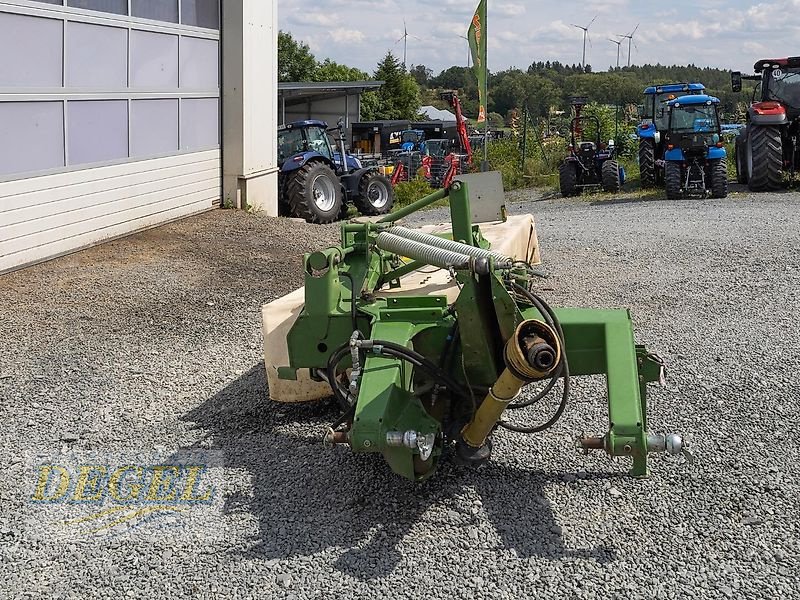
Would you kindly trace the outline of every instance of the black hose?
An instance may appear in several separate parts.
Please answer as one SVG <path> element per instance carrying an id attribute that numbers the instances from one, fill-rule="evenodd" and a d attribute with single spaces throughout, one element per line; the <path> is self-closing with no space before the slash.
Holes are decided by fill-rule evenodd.
<path id="1" fill-rule="evenodd" d="M 566 408 L 571 387 L 570 373 L 565 344 L 565 337 L 560 323 L 554 311 L 544 300 L 532 292 L 514 283 L 512 290 L 528 299 L 541 313 L 546 322 L 554 327 L 562 345 L 562 359 L 559 371 L 555 374 L 546 388 L 534 400 L 517 404 L 514 408 L 522 408 L 540 400 L 552 390 L 556 381 L 562 376 L 564 380 L 562 398 L 554 415 L 546 422 L 539 426 L 531 428 L 514 425 L 500 420 L 499 425 L 508 430 L 519 433 L 532 434 L 538 433 L 550 428 L 561 418 Z"/>
<path id="2" fill-rule="evenodd" d="M 404 360 L 426 372 L 434 381 L 443 383 L 446 388 L 456 395 L 468 400 L 472 404 L 473 414 L 478 409 L 471 395 L 447 373 L 433 362 L 424 356 L 404 346 L 391 342 L 380 340 L 371 340 L 373 345 L 382 347 L 381 354 Z M 339 364 L 350 351 L 350 344 L 347 342 L 335 350 L 329 357 L 327 362 L 326 371 L 328 382 L 338 403 L 345 411 L 349 411 L 354 407 L 348 402 L 346 392 L 342 391 L 336 379 L 336 371 Z"/>
<path id="3" fill-rule="evenodd" d="M 326 367 L 326 371 L 329 384 L 337 401 L 344 410 L 349 410 L 351 406 L 347 399 L 347 394 L 342 391 L 337 381 L 336 371 L 339 363 L 350 351 L 349 341 L 338 348 L 329 356 Z"/>
<path id="4" fill-rule="evenodd" d="M 542 315 L 546 323 L 554 329 L 559 337 L 563 350 L 564 344 L 563 331 L 561 331 L 557 318 L 545 301 L 517 284 L 514 284 L 513 290 L 517 293 L 524 296 Z M 515 410 L 529 407 L 545 398 L 552 391 L 556 384 L 563 374 L 563 360 L 566 356 L 562 350 L 562 360 L 545 388 L 534 397 L 525 401 L 509 404 L 508 409 Z"/>
<path id="5" fill-rule="evenodd" d="M 338 427 L 347 421 L 353 418 L 355 414 L 356 406 L 352 405 L 349 409 L 344 412 L 335 422 L 331 424 L 330 428 L 335 431 Z"/>
<path id="6" fill-rule="evenodd" d="M 451 356 L 451 352 L 455 347 L 460 337 L 460 333 L 458 320 L 456 319 L 446 339 L 445 346 L 440 357 L 439 366 L 440 368 L 445 369 L 448 365 Z"/>
<path id="7" fill-rule="evenodd" d="M 382 354 L 385 354 L 406 360 L 425 371 L 428 375 L 442 382 L 453 393 L 465 399 L 469 400 L 471 396 L 466 389 L 453 379 L 450 375 L 429 359 L 415 351 L 401 345 L 391 342 L 380 340 L 372 340 L 373 346 L 382 346 Z"/>

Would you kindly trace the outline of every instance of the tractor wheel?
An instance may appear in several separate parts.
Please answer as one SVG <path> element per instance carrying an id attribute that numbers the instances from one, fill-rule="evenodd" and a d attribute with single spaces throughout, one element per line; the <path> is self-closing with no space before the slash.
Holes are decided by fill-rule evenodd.
<path id="1" fill-rule="evenodd" d="M 296 171 L 287 185 L 286 190 L 287 200 L 292 216 L 302 218 L 311 223 L 327 224 L 336 221 L 340 216 L 342 205 L 342 191 L 339 179 L 328 165 L 322 162 L 316 161 L 307 164 Z"/>
<path id="2" fill-rule="evenodd" d="M 382 215 L 391 212 L 394 200 L 394 192 L 390 181 L 385 177 L 377 173 L 368 173 L 363 176 L 359 184 L 359 194 L 357 198 L 354 198 L 353 203 L 362 215 L 372 216 L 377 215 Z"/>
<path id="3" fill-rule="evenodd" d="M 712 160 L 710 163 L 711 185 L 712 198 L 725 198 L 728 194 L 728 184 L 727 159 L 723 158 L 722 159 Z"/>
<path id="4" fill-rule="evenodd" d="M 747 149 L 747 169 L 749 176 L 749 189 L 754 192 L 767 191 L 772 191 L 780 189 L 782 182 L 783 152 L 780 128 L 772 126 L 751 126 L 749 131 Z"/>
<path id="5" fill-rule="evenodd" d="M 682 170 L 680 164 L 672 161 L 667 161 L 665 167 L 665 181 L 666 195 L 668 199 L 679 199 L 683 197 L 682 190 Z"/>
<path id="6" fill-rule="evenodd" d="M 575 164 L 571 162 L 563 162 L 559 168 L 559 174 L 560 190 L 563 197 L 570 197 L 580 195 L 580 188 L 577 187 L 577 170 Z"/>
<path id="7" fill-rule="evenodd" d="M 621 189 L 621 181 L 619 165 L 616 160 L 606 160 L 602 166 L 602 187 L 605 192 L 619 192 Z"/>
<path id="8" fill-rule="evenodd" d="M 650 188 L 656 185 L 655 145 L 653 140 L 647 139 L 641 139 L 639 147 L 639 163 L 641 188 Z"/>
<path id="9" fill-rule="evenodd" d="M 747 143 L 746 131 L 742 131 L 735 139 L 734 153 L 734 157 L 736 169 L 736 175 L 737 183 L 742 184 L 747 184 L 749 179 L 749 174 L 747 170 L 747 163 L 748 165 L 746 149 Z"/>

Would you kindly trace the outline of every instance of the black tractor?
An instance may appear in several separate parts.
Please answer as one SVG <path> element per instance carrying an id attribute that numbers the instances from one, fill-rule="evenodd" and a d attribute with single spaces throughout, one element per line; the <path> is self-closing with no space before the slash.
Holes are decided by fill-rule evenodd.
<path id="1" fill-rule="evenodd" d="M 567 197 L 580 195 L 584 189 L 601 189 L 606 192 L 619 192 L 625 180 L 625 172 L 616 159 L 616 148 L 612 140 L 607 145 L 601 142 L 601 126 L 598 118 L 591 116 L 578 116 L 571 121 L 571 142 L 568 148 L 568 155 L 559 167 L 559 177 L 561 195 Z M 593 141 L 583 140 L 586 125 L 596 133 Z"/>
<path id="2" fill-rule="evenodd" d="M 345 217 L 350 201 L 363 215 L 381 215 L 391 211 L 394 200 L 394 193 L 390 181 L 379 173 L 376 167 L 363 167 L 359 160 L 345 151 L 343 125 L 341 120 L 337 127 L 329 129 L 324 121 L 308 120 L 288 124 L 278 130 L 279 197 L 281 211 L 287 215 L 302 218 L 313 223 L 330 223 Z M 334 148 L 328 134 L 337 132 L 338 152 Z"/>

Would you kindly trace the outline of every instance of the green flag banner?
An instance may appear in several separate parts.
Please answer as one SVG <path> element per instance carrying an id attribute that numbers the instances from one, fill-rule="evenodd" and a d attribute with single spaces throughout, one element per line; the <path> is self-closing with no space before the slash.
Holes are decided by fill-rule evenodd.
<path id="1" fill-rule="evenodd" d="M 488 73 L 487 64 L 487 46 L 486 31 L 487 13 L 486 0 L 481 0 L 471 22 L 468 32 L 468 38 L 473 60 L 474 68 L 478 83 L 480 111 L 479 109 L 478 123 L 486 121 L 487 86 Z"/>

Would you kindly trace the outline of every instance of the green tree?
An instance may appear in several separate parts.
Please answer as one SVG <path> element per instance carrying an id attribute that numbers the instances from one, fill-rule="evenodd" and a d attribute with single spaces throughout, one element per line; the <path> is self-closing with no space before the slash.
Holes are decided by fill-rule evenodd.
<path id="1" fill-rule="evenodd" d="M 295 40 L 290 33 L 279 31 L 278 38 L 278 80 L 282 82 L 289 81 L 314 81 L 317 68 L 316 60 L 307 44 Z"/>
<path id="2" fill-rule="evenodd" d="M 377 111 L 377 118 L 384 119 L 407 119 L 412 120 L 418 117 L 420 93 L 419 86 L 413 76 L 407 73 L 401 64 L 392 52 L 388 52 L 384 58 L 380 61 L 374 74 L 374 79 L 386 82 L 377 93 L 379 104 Z"/>
<path id="3" fill-rule="evenodd" d="M 378 92 L 372 91 L 367 91 L 362 94 L 361 99 L 361 119 L 364 121 L 373 121 L 382 119 L 382 109 L 381 100 Z"/>
<path id="4" fill-rule="evenodd" d="M 319 82 L 328 81 L 364 81 L 369 79 L 369 75 L 358 69 L 339 64 L 329 59 L 325 59 L 324 61 L 318 64 L 314 73 L 314 80 Z"/>
<path id="5" fill-rule="evenodd" d="M 495 129 L 499 129 L 505 127 L 505 121 L 504 117 L 500 114 L 495 112 L 490 112 L 487 116 L 489 123 L 490 127 Z"/>
<path id="6" fill-rule="evenodd" d="M 472 70 L 465 67 L 453 66 L 443 71 L 437 76 L 429 80 L 429 86 L 452 90 L 465 90 L 470 87 L 478 88 L 476 83 L 472 83 L 475 78 Z"/>
<path id="7" fill-rule="evenodd" d="M 423 65 L 411 66 L 410 73 L 414 78 L 417 82 L 419 86 L 427 86 L 433 74 L 432 70 Z"/>

